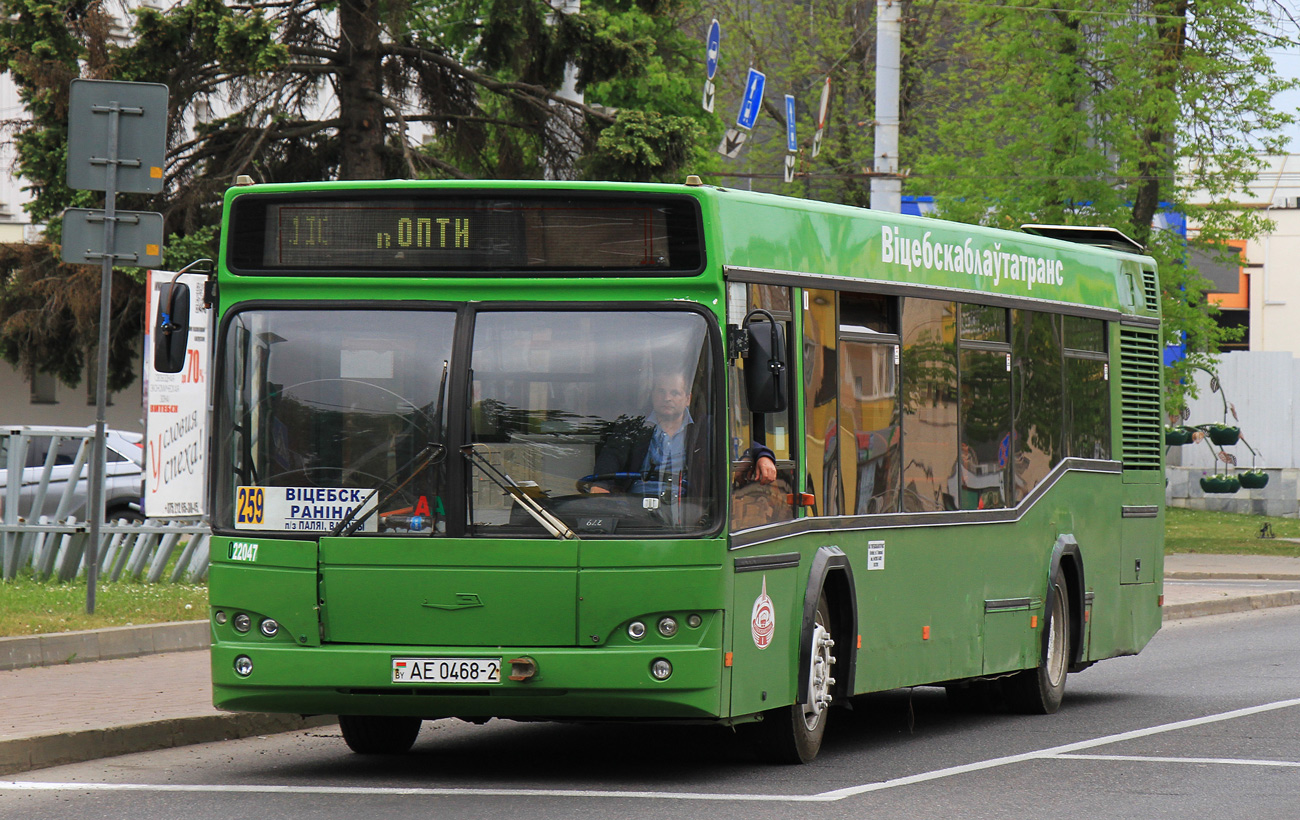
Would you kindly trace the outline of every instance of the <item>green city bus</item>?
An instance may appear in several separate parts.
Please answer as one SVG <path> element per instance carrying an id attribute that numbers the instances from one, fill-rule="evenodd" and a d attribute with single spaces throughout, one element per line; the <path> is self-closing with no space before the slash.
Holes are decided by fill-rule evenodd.
<path id="1" fill-rule="evenodd" d="M 339 715 L 344 740 L 357 753 L 404 753 L 426 719 L 658 720 L 732 725 L 774 761 L 809 761 L 817 754 L 830 711 L 856 695 L 917 685 L 942 686 L 958 702 L 1041 714 L 1057 711 L 1069 672 L 1141 649 L 1161 625 L 1164 497 L 1159 289 L 1154 261 L 1117 230 L 1038 225 L 1015 232 L 715 187 L 690 177 L 684 185 L 505 181 L 387 181 L 238 185 L 225 195 L 221 253 L 207 293 L 218 314 L 210 466 L 212 668 L 215 706 L 225 710 Z M 158 334 L 159 368 L 184 335 L 185 316 L 170 312 Z"/>

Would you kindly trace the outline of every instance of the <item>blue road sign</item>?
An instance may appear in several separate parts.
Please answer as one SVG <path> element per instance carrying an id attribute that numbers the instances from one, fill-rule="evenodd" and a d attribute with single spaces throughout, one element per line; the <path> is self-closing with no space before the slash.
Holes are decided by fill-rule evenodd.
<path id="1" fill-rule="evenodd" d="M 755 124 L 761 105 L 765 84 L 765 74 L 750 67 L 748 74 L 745 93 L 737 119 L 737 126 L 750 131 Z"/>
<path id="2" fill-rule="evenodd" d="M 785 100 L 785 110 L 787 125 L 787 148 L 789 152 L 797 152 L 798 148 L 796 129 L 795 96 L 787 94 L 784 98 Z"/>
<path id="3" fill-rule="evenodd" d="M 717 19 L 713 19 L 709 28 L 706 39 L 706 59 L 707 79 L 712 80 L 717 70 L 720 47 L 720 25 Z"/>

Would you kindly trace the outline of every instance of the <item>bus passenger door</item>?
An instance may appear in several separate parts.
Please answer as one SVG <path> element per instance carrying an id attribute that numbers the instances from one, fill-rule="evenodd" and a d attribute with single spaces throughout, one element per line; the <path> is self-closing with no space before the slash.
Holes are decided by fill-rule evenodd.
<path id="1" fill-rule="evenodd" d="M 760 556 L 745 555 L 736 558 L 731 645 L 731 716 L 757 713 L 793 703 L 797 694 L 795 677 L 798 666 L 798 648 L 802 623 L 803 592 L 797 556 L 775 554 Z"/>

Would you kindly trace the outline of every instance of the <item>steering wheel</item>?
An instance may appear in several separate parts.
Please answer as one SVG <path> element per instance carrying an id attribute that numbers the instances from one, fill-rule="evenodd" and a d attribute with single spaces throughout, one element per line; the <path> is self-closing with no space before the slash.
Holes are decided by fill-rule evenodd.
<path id="1" fill-rule="evenodd" d="M 619 482 L 644 478 L 644 472 L 615 472 L 613 473 L 595 474 L 586 476 L 577 480 L 575 485 L 578 492 L 585 494 L 591 494 L 592 486 L 600 482 Z"/>

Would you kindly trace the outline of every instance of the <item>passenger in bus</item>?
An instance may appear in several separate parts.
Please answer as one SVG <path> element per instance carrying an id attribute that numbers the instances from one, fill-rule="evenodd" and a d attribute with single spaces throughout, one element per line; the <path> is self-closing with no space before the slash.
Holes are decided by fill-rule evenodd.
<path id="1" fill-rule="evenodd" d="M 691 394 L 686 376 L 677 370 L 655 375 L 651 393 L 652 410 L 646 417 L 616 422 L 607 431 L 597 452 L 594 472 L 599 477 L 590 488 L 591 493 L 618 491 L 655 495 L 670 501 L 685 497 L 702 497 L 707 493 L 709 469 L 709 423 L 696 423 L 690 411 Z M 745 452 L 732 480 L 743 480 L 749 476 L 763 485 L 776 480 L 775 458 L 771 450 L 757 443 Z"/>

